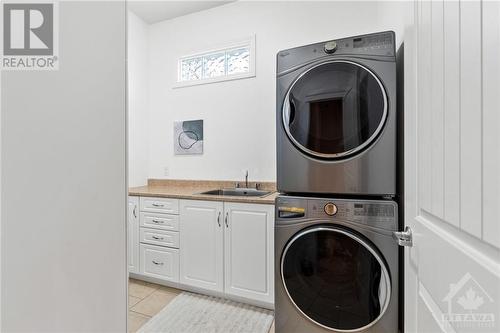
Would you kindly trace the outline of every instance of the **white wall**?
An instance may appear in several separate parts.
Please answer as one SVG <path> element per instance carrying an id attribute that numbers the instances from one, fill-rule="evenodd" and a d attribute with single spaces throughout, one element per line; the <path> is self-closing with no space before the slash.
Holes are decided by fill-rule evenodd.
<path id="1" fill-rule="evenodd" d="M 60 64 L 58 71 L 3 72 L 1 88 L 1 151 L 2 261 L 1 298 L 2 332 L 126 332 L 127 299 L 126 232 L 126 128 L 125 97 L 126 14 L 124 2 L 61 2 L 59 6 L 60 28 L 59 32 Z"/>
<path id="2" fill-rule="evenodd" d="M 242 179 L 244 170 L 249 169 L 251 179 L 266 180 L 275 180 L 275 74 L 276 54 L 279 50 L 330 39 L 378 31 L 377 4 L 373 2 L 237 2 L 152 25 L 150 31 L 150 126 L 149 177 L 164 178 L 164 166 L 169 168 L 169 178 L 208 179 Z M 208 49 L 216 45 L 244 38 L 256 34 L 256 78 L 182 88 L 172 89 L 177 73 L 177 57 L 191 53 Z M 204 119 L 204 154 L 200 156 L 173 156 L 173 120 Z"/>
<path id="3" fill-rule="evenodd" d="M 128 172 L 129 186 L 137 186 L 144 185 L 147 181 L 148 176 L 149 142 L 148 91 L 149 83 L 148 67 L 149 61 L 148 44 L 148 33 L 149 25 L 129 10 L 128 15 L 128 162 L 129 167 Z"/>
<path id="4" fill-rule="evenodd" d="M 396 35 L 396 49 L 398 49 L 404 40 L 405 30 L 413 24 L 413 17 L 414 13 L 413 8 L 413 1 L 406 0 L 408 1 L 377 1 L 378 9 L 377 15 L 378 23 L 378 28 L 381 30 L 393 30 Z"/>

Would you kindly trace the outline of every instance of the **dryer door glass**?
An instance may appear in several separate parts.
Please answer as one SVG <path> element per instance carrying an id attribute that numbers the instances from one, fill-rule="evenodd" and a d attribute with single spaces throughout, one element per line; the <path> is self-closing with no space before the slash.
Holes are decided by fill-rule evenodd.
<path id="1" fill-rule="evenodd" d="M 365 67 L 353 62 L 341 61 L 333 61 L 315 66 L 306 72 L 295 81 L 285 98 L 283 109 L 283 117 L 284 127 L 291 141 L 300 149 L 307 154 L 322 158 L 332 159 L 346 157 L 360 151 L 368 146 L 377 136 L 382 129 L 387 115 L 387 103 L 385 91 L 379 79 Z"/>
<path id="2" fill-rule="evenodd" d="M 301 232 L 290 241 L 283 254 L 281 265 L 281 275 L 284 286 L 291 300 L 298 310 L 315 323 L 327 328 L 337 330 L 359 330 L 364 329 L 376 323 L 386 310 L 390 297 L 390 280 L 388 271 L 383 261 L 376 250 L 372 248 L 369 242 L 349 231 L 342 229 L 326 227 L 316 227 Z"/>

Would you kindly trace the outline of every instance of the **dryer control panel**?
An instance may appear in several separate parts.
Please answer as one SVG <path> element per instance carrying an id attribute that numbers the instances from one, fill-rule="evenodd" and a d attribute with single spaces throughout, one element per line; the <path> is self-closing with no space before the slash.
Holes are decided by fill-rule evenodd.
<path id="1" fill-rule="evenodd" d="M 395 32 L 390 31 L 386 31 L 377 33 L 332 40 L 317 43 L 280 51 L 277 55 L 277 75 L 279 76 L 292 68 L 323 59 L 327 59 L 331 57 L 339 58 L 345 56 L 349 57 L 354 56 L 366 58 L 370 58 L 375 57 L 379 59 L 395 60 L 396 50 Z"/>
<path id="2" fill-rule="evenodd" d="M 319 219 L 332 222 L 341 221 L 351 223 L 355 223 L 388 230 L 398 230 L 398 208 L 396 202 L 387 200 L 366 200 L 346 199 L 324 198 L 310 198 L 281 196 L 276 199 L 276 220 L 278 224 L 283 224 L 294 223 L 298 220 L 302 220 Z"/>

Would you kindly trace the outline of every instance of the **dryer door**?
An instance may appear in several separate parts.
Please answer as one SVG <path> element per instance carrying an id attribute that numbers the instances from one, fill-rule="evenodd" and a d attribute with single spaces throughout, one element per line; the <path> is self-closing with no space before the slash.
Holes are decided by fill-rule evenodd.
<path id="1" fill-rule="evenodd" d="M 391 283 L 388 270 L 378 251 L 367 241 L 353 232 L 343 229 L 332 227 L 313 227 L 300 232 L 287 244 L 281 259 L 281 275 L 283 284 L 290 299 L 297 309 L 310 320 L 321 326 L 332 330 L 350 332 L 363 330 L 375 324 L 384 315 L 390 300 Z"/>
<path id="2" fill-rule="evenodd" d="M 357 153 L 369 146 L 381 131 L 387 117 L 387 99 L 385 91 L 379 79 L 367 68 L 354 62 L 337 60 L 316 65 L 297 78 L 286 95 L 283 106 L 283 126 L 289 138 L 295 146 L 305 153 L 312 156 L 327 159 L 333 159 L 344 158 Z"/>

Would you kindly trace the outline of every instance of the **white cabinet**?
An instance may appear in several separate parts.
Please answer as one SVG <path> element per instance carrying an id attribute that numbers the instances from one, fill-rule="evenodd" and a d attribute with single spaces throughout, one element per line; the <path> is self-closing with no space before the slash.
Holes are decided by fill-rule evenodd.
<path id="1" fill-rule="evenodd" d="M 179 200 L 177 199 L 166 198 L 150 197 L 140 197 L 140 210 L 142 211 L 162 213 L 171 214 L 179 214 Z"/>
<path id="2" fill-rule="evenodd" d="M 139 273 L 139 197 L 133 196 L 128 196 L 128 214 L 127 218 L 128 228 L 127 253 L 128 261 L 128 268 L 129 272 L 134 273 Z"/>
<path id="3" fill-rule="evenodd" d="M 179 215 L 164 214 L 160 213 L 140 212 L 140 226 L 147 228 L 160 229 L 170 231 L 179 231 Z"/>
<path id="4" fill-rule="evenodd" d="M 140 256 L 141 274 L 151 277 L 173 282 L 179 282 L 179 250 L 165 247 L 146 244 L 140 244 Z"/>
<path id="5" fill-rule="evenodd" d="M 253 299 L 264 302 L 273 303 L 274 297 L 274 205 L 267 205 L 232 203 L 224 203 L 225 229 L 224 242 L 225 254 L 225 276 L 224 291 L 228 294 Z"/>
<path id="6" fill-rule="evenodd" d="M 223 228 L 222 224 L 223 206 L 223 202 L 210 201 L 180 200 L 180 283 L 209 290 L 223 292 Z"/>
<path id="7" fill-rule="evenodd" d="M 187 285 L 214 291 L 223 292 L 227 294 L 268 303 L 273 303 L 274 291 L 274 205 L 267 205 L 232 203 L 225 203 L 209 201 L 180 200 L 180 282 Z"/>
<path id="8" fill-rule="evenodd" d="M 167 231 L 153 229 L 147 228 L 140 228 L 140 242 L 143 243 L 162 246 L 173 248 L 179 248 L 179 232 Z"/>
<path id="9" fill-rule="evenodd" d="M 145 197 L 129 197 L 128 236 L 129 272 L 166 281 L 179 283 L 184 286 L 216 292 L 239 298 L 270 304 L 274 303 L 274 205 L 237 203 Z"/>

